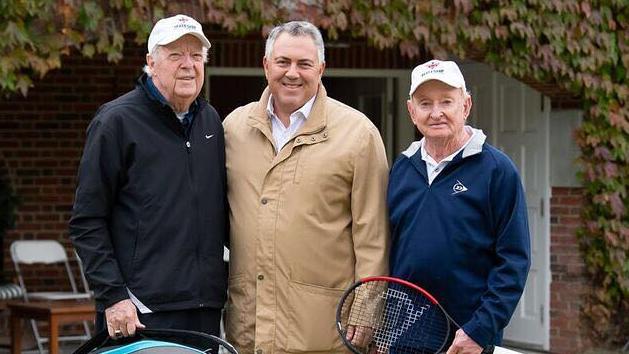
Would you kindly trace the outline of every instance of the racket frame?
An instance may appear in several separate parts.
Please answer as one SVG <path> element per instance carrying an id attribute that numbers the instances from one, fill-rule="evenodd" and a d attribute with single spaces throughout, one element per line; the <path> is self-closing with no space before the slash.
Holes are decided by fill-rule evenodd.
<path id="1" fill-rule="evenodd" d="M 336 311 L 336 321 L 338 334 L 346 347 L 356 354 L 366 354 L 361 352 L 351 344 L 351 342 L 346 339 L 346 331 L 344 331 L 342 324 L 342 319 L 343 306 L 348 297 L 353 293 L 355 289 L 366 283 L 373 282 L 381 282 L 394 283 L 402 285 L 412 289 L 420 293 L 430 301 L 434 305 L 436 305 L 448 321 L 449 333 L 451 329 L 450 322 L 458 328 L 461 328 L 439 303 L 429 292 L 417 285 L 402 279 L 386 276 L 373 276 L 360 279 L 345 290 L 338 303 Z"/>

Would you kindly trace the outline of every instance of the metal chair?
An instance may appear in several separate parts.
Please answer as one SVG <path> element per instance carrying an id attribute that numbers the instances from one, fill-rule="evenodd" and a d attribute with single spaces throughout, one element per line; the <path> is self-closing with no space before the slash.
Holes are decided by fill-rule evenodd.
<path id="1" fill-rule="evenodd" d="M 13 261 L 20 286 L 23 292 L 23 298 L 25 302 L 38 301 L 73 300 L 90 299 L 92 296 L 83 272 L 81 261 L 75 253 L 82 283 L 83 292 L 79 291 L 65 250 L 59 242 L 52 240 L 21 240 L 12 242 L 10 249 L 11 257 Z M 63 266 L 67 274 L 70 285 L 71 291 L 61 291 L 29 292 L 25 284 L 20 265 L 33 265 L 38 264 Z M 78 341 L 88 340 L 91 336 L 89 326 L 87 321 L 83 321 L 84 335 L 59 337 L 59 341 Z M 39 352 L 44 353 L 43 343 L 48 342 L 48 338 L 41 337 L 35 320 L 31 320 L 31 325 Z"/>

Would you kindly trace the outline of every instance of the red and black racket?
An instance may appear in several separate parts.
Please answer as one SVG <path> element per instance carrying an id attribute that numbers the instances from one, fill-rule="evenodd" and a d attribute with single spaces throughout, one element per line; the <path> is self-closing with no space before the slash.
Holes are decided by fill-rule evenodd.
<path id="1" fill-rule="evenodd" d="M 446 312 L 432 295 L 417 285 L 397 278 L 380 276 L 364 278 L 352 285 L 343 295 L 337 307 L 336 319 L 338 332 L 345 345 L 353 352 L 359 354 L 426 354 L 443 353 L 447 350 L 454 332 L 460 327 Z M 491 353 L 493 347 L 487 349 L 482 353 Z"/>

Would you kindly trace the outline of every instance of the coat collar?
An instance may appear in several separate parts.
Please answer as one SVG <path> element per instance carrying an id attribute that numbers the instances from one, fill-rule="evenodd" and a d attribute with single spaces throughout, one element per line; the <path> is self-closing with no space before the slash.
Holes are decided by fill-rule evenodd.
<path id="1" fill-rule="evenodd" d="M 296 135 L 308 135 L 322 131 L 327 126 L 327 118 L 325 112 L 325 103 L 327 99 L 327 93 L 323 85 L 320 83 L 312 109 L 304 124 L 299 130 Z M 263 92 L 260 99 L 252 111 L 248 118 L 248 124 L 261 130 L 266 135 L 272 137 L 271 128 L 271 123 L 266 110 L 270 96 L 270 91 L 268 85 Z"/>
<path id="2" fill-rule="evenodd" d="M 446 169 L 451 169 L 463 160 L 467 158 L 481 153 L 483 149 L 483 146 L 486 140 L 486 136 L 482 130 L 469 127 L 473 130 L 473 135 L 469 143 L 462 151 L 457 154 L 452 161 L 447 164 Z M 426 164 L 421 155 L 421 141 L 415 141 L 401 154 L 406 158 L 408 158 L 410 162 L 419 173 L 427 180 L 427 173 Z M 446 172 L 441 172 L 442 174 Z"/>
<path id="3" fill-rule="evenodd" d="M 482 151 L 482 147 L 486 140 L 486 136 L 482 130 L 470 127 L 473 134 L 471 139 L 468 145 L 463 149 L 462 154 L 462 158 L 464 158 L 478 154 Z M 421 153 L 420 150 L 422 144 L 421 140 L 412 142 L 406 150 L 401 153 L 409 158 L 410 158 L 417 153 Z"/>

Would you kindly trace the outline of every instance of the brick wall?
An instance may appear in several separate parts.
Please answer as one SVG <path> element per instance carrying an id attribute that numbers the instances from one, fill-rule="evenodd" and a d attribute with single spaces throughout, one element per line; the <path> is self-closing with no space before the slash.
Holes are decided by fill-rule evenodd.
<path id="1" fill-rule="evenodd" d="M 582 257 L 579 252 L 579 247 L 576 235 L 576 229 L 581 225 L 580 212 L 583 201 L 582 188 L 572 188 L 554 187 L 552 191 L 551 206 L 551 247 L 550 251 L 552 279 L 550 293 L 551 298 L 550 311 L 551 322 L 550 345 L 552 353 L 564 354 L 581 353 L 591 346 L 584 333 L 580 323 L 579 312 L 583 303 L 584 295 L 589 289 L 589 284 L 585 275 L 585 267 Z"/>
<path id="2" fill-rule="evenodd" d="M 6 169 L 10 182 L 21 200 L 15 228 L 6 235 L 4 242 L 4 271 L 11 280 L 13 268 L 8 251 L 10 242 L 17 239 L 58 239 L 70 250 L 70 245 L 67 235 L 67 227 L 73 200 L 77 167 L 84 142 L 85 130 L 93 114 L 100 104 L 110 100 L 131 88 L 143 65 L 143 52 L 138 48 L 129 48 L 125 54 L 124 60 L 117 65 L 111 65 L 102 57 L 89 60 L 75 56 L 63 58 L 63 68 L 51 72 L 41 81 L 36 82 L 26 98 L 18 95 L 0 100 L 0 162 Z M 67 283 L 59 281 L 60 270 L 39 267 L 25 271 L 26 280 L 35 284 L 34 290 L 52 285 L 61 289 L 69 287 Z"/>

